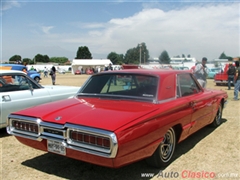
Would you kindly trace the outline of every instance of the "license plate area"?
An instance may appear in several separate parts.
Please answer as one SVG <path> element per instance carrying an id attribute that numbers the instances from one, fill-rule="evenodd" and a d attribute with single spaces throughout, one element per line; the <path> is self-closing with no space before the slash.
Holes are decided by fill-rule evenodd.
<path id="1" fill-rule="evenodd" d="M 51 140 L 47 140 L 47 143 L 48 151 L 51 152 L 63 155 L 66 155 L 66 150 L 65 146 L 63 146 L 61 142 Z"/>

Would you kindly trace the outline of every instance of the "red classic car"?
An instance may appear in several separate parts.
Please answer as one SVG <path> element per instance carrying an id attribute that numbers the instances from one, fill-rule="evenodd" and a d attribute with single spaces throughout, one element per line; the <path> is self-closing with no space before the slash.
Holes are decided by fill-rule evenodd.
<path id="1" fill-rule="evenodd" d="M 142 159 L 146 159 L 149 164 L 156 167 L 167 166 L 171 161 L 177 144 L 198 130 L 209 124 L 215 127 L 221 125 L 222 111 L 227 101 L 227 95 L 226 91 L 202 89 L 191 72 L 179 70 L 155 70 L 129 69 L 118 71 L 107 71 L 92 75 L 85 83 L 74 98 L 59 101 L 38 106 L 13 113 L 9 115 L 7 129 L 8 133 L 14 135 L 21 143 L 34 148 L 103 166 L 117 168 Z"/>
<path id="2" fill-rule="evenodd" d="M 224 72 L 220 72 L 216 74 L 215 73 L 214 80 L 217 86 L 218 85 L 227 85 L 228 83 L 228 76 L 227 72 L 229 68 L 229 64 L 225 64 L 223 71 Z M 233 64 L 234 66 L 236 65 L 234 64 Z"/>

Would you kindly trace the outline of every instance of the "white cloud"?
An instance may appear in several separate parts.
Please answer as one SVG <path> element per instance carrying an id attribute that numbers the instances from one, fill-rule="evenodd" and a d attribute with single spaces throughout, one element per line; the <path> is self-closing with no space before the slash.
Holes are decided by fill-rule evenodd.
<path id="1" fill-rule="evenodd" d="M 158 57 L 163 50 L 167 50 L 170 56 L 188 54 L 200 60 L 204 55 L 210 60 L 218 57 L 224 51 L 226 55 L 233 56 L 239 56 L 240 52 L 239 39 L 240 41 L 239 24 L 239 3 L 230 3 L 214 4 L 206 3 L 201 5 L 197 4 L 181 7 L 166 11 L 157 7 L 153 8 L 145 4 L 143 10 L 129 17 L 123 18 L 113 18 L 106 22 L 70 23 L 71 27 L 75 25 L 72 29 L 65 30 L 56 25 L 48 26 L 38 25 L 44 34 L 40 33 L 35 33 L 36 44 L 43 46 L 47 44 L 49 46 L 58 46 L 69 51 L 77 50 L 78 46 L 88 46 L 94 58 L 106 58 L 109 53 L 113 51 L 120 54 L 125 54 L 128 49 L 135 47 L 141 42 L 145 42 L 149 51 L 151 57 Z M 66 56 L 72 59 L 76 54 L 61 54 L 63 50 L 59 56 Z M 25 47 L 30 46 L 26 44 Z"/>
<path id="2" fill-rule="evenodd" d="M 47 34 L 51 33 L 49 31 L 55 27 L 52 26 L 43 26 L 41 27 L 42 31 L 46 34 Z"/>
<path id="3" fill-rule="evenodd" d="M 239 7 L 237 3 L 231 4 L 221 4 L 217 5 L 211 4 L 203 6 L 192 6 L 177 10 L 173 10 L 165 12 L 160 9 L 144 9 L 140 12 L 130 17 L 121 19 L 116 18 L 109 21 L 103 29 L 93 31 L 91 30 L 86 34 L 80 34 L 75 37 L 65 37 L 67 42 L 80 43 L 84 42 L 89 47 L 91 52 L 101 54 L 107 54 L 113 51 L 124 54 L 129 48 L 136 47 L 138 43 L 145 42 L 152 57 L 158 57 L 163 50 L 167 50 L 170 56 L 186 54 L 185 55 L 189 54 L 199 59 L 203 56 L 207 56 L 210 59 L 217 58 L 224 50 L 227 55 L 234 56 L 239 56 Z"/>
<path id="4" fill-rule="evenodd" d="M 14 7 L 20 7 L 20 3 L 19 3 L 16 1 L 4 1 L 2 2 L 1 11 L 4 11 L 10 9 Z"/>

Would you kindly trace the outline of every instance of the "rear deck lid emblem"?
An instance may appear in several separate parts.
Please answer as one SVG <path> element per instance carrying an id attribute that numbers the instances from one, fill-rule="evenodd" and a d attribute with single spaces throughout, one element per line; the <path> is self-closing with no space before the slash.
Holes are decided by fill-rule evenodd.
<path id="1" fill-rule="evenodd" d="M 57 121 L 61 120 L 62 117 L 60 116 L 58 116 L 54 119 Z"/>

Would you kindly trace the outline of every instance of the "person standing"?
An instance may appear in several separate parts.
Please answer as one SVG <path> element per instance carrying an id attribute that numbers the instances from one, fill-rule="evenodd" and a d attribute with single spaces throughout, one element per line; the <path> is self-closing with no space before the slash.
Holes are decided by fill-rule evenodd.
<path id="1" fill-rule="evenodd" d="M 206 66 L 207 60 L 207 58 L 205 57 L 202 58 L 202 63 L 197 64 L 194 70 L 194 75 L 198 81 L 200 85 L 204 88 L 206 88 L 207 82 L 208 70 Z"/>
<path id="2" fill-rule="evenodd" d="M 31 66 L 30 70 L 35 70 L 33 66 Z"/>
<path id="3" fill-rule="evenodd" d="M 229 66 L 227 71 L 228 77 L 228 90 L 232 89 L 231 88 L 231 82 L 232 82 L 234 86 L 234 78 L 236 71 L 235 67 L 233 66 L 232 62 L 229 62 Z"/>
<path id="4" fill-rule="evenodd" d="M 48 70 L 45 66 L 44 69 L 44 77 L 48 77 Z"/>
<path id="5" fill-rule="evenodd" d="M 50 75 L 52 80 L 52 84 L 55 85 L 56 77 L 56 70 L 55 66 L 52 66 L 51 70 L 49 75 Z"/>
<path id="6" fill-rule="evenodd" d="M 240 72 L 239 61 L 236 61 L 235 63 L 236 69 L 235 78 L 234 93 L 234 99 L 232 99 L 236 101 L 239 100 L 238 97 L 238 95 L 240 87 Z"/>

